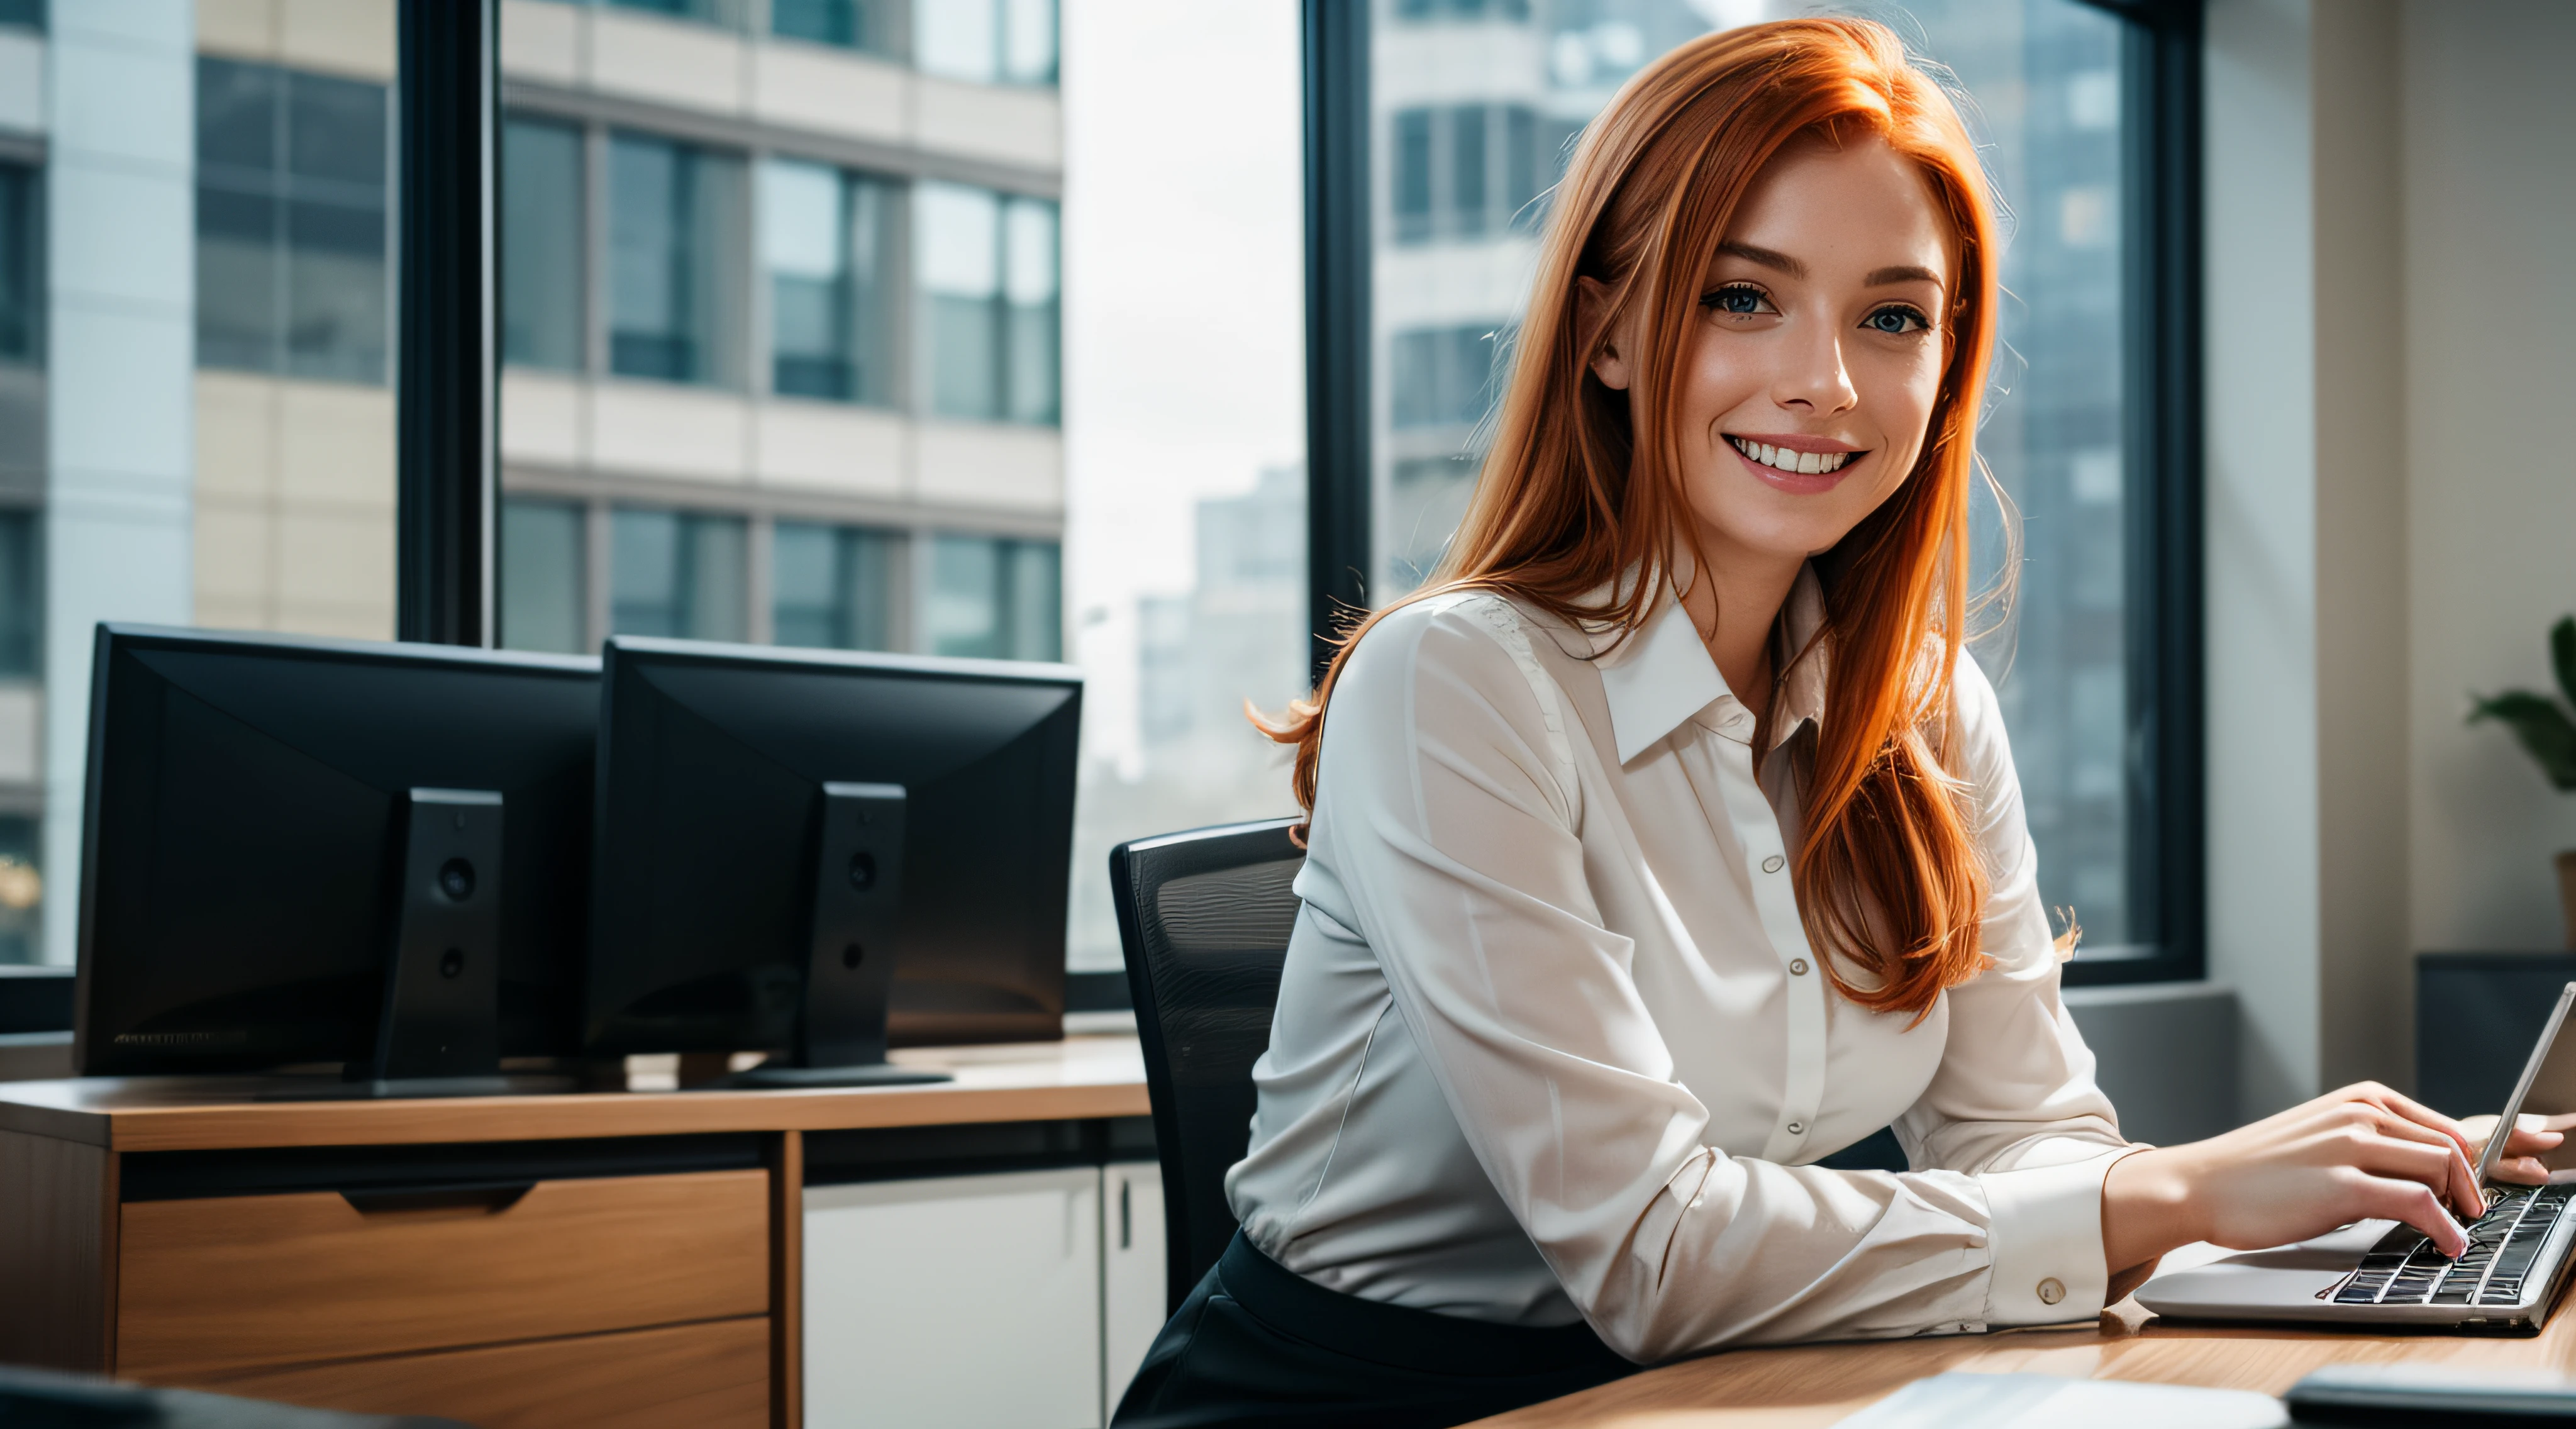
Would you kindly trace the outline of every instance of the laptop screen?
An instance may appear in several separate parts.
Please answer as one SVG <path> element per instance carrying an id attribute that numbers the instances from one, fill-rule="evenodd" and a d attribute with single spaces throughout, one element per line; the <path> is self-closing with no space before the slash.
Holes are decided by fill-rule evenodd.
<path id="1" fill-rule="evenodd" d="M 2571 1003 L 2576 1001 L 2576 983 L 2567 984 L 2541 1033 L 2514 1092 L 2502 1112 L 2498 1128 L 2481 1155 L 2478 1170 L 2480 1182 L 2485 1182 L 2506 1138 L 2500 1133 L 2522 1115 L 2550 1116 L 2576 1112 L 2576 1034 L 2566 1031 Z M 2551 1172 L 2551 1181 L 2576 1180 L 2576 1134 L 2540 1159 Z"/>

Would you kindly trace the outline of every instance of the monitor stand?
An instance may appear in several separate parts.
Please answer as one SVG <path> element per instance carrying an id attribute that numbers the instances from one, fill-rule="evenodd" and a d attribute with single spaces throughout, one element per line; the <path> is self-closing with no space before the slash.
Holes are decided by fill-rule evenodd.
<path id="1" fill-rule="evenodd" d="M 279 1091 L 278 1100 L 315 1100 L 493 1095 L 526 1089 L 500 1074 L 497 996 L 504 797 L 492 791 L 413 788 L 407 795 L 398 907 L 389 940 L 379 1021 L 369 1058 L 348 1063 L 342 1082 Z"/>
<path id="2" fill-rule="evenodd" d="M 826 783 L 823 794 L 804 995 L 795 1048 L 784 1064 L 774 1061 L 719 1080 L 711 1086 L 734 1088 L 817 1088 L 879 1086 L 949 1081 L 948 1074 L 893 1066 L 886 1062 L 888 1009 L 897 959 L 896 932 L 901 912 L 906 791 L 899 785 Z"/>

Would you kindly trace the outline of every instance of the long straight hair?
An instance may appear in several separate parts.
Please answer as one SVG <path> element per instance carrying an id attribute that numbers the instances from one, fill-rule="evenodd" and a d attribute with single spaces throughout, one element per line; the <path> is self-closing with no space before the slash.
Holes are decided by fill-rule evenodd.
<path id="1" fill-rule="evenodd" d="M 1958 270 L 1945 328 L 1945 366 L 1921 453 L 1902 485 L 1823 558 L 1831 670 L 1792 877 L 1804 920 L 1839 991 L 1869 1009 L 1927 1015 L 1940 993 L 1985 966 L 1978 931 L 1988 878 L 1950 772 L 1952 679 L 1967 617 L 1973 438 L 1994 337 L 1996 224 L 1974 145 L 1945 92 L 1910 64 L 1896 35 L 1875 22 L 1818 17 L 1754 25 L 1702 37 L 1668 53 L 1626 84 L 1578 144 L 1546 225 L 1533 291 L 1479 482 L 1438 572 L 1411 600 L 1463 589 L 1501 592 L 1557 616 L 1633 635 L 1657 604 L 1680 546 L 1706 568 L 1683 488 L 1676 393 L 1706 267 L 1756 176 L 1792 141 L 1882 139 L 1918 169 L 1952 231 Z M 1325 714 L 1342 664 L 1382 611 L 1348 630 L 1314 694 L 1261 727 L 1295 749 L 1293 791 L 1311 815 Z M 1591 366 L 1630 313 L 1643 319 L 1631 395 L 1602 385 Z M 1577 278 L 1595 278 L 1610 291 L 1609 318 L 1587 333 L 1578 317 Z"/>

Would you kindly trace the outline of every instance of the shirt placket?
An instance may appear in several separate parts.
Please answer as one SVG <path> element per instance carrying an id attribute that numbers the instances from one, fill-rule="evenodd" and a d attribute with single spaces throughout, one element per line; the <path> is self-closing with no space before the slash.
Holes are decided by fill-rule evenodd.
<path id="1" fill-rule="evenodd" d="M 1755 777 L 1750 742 L 1753 718 L 1738 706 L 1722 717 L 1714 743 L 1721 795 L 1745 863 L 1757 915 L 1783 971 L 1787 1003 L 1784 1091 L 1772 1132 L 1761 1154 L 1763 1160 L 1786 1164 L 1798 1157 L 1815 1125 L 1824 1089 L 1826 1054 L 1824 984 L 1798 911 L 1788 864 L 1788 853 L 1775 813 Z"/>

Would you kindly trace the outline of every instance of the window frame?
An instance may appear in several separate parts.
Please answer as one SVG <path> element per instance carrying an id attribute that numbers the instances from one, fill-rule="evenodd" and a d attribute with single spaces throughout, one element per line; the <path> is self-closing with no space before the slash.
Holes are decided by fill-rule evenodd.
<path id="1" fill-rule="evenodd" d="M 2066 964 L 2065 983 L 2077 986 L 2197 980 L 2205 975 L 2204 718 L 2202 687 L 2200 84 L 2203 0 L 2076 0 L 2127 25 L 2122 47 L 2123 171 L 2124 453 L 2127 471 L 2145 478 L 2126 482 L 2128 791 L 2131 905 L 2150 935 L 2140 942 Z M 1340 634 L 1368 608 L 1364 582 L 1376 559 L 1372 536 L 1370 280 L 1375 230 L 1369 164 L 1372 0 L 1303 0 L 1307 319 L 1309 615 L 1318 679 Z"/>

